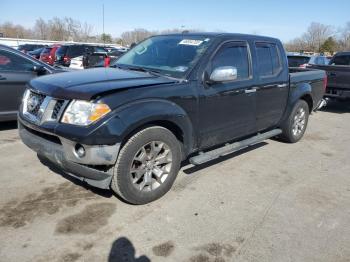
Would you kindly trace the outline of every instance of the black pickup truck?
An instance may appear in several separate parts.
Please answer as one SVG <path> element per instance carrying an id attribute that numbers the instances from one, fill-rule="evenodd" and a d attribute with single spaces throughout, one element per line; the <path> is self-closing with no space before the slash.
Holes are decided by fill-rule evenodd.
<path id="1" fill-rule="evenodd" d="M 143 204 L 159 198 L 171 188 L 183 160 L 189 159 L 192 164 L 199 165 L 270 138 L 278 136 L 285 141 L 293 143 L 300 140 L 305 131 L 310 113 L 318 107 L 324 94 L 325 72 L 320 70 L 304 69 L 289 69 L 285 52 L 280 41 L 273 38 L 239 34 L 196 33 L 155 36 L 144 41 L 125 54 L 110 68 L 100 68 L 43 77 L 32 80 L 25 92 L 18 119 L 20 136 L 25 144 L 69 174 L 100 188 L 110 188 L 126 201 L 136 204 Z"/>
<path id="2" fill-rule="evenodd" d="M 311 65 L 310 68 L 325 70 L 327 74 L 328 78 L 327 88 L 326 90 L 325 97 L 332 98 L 341 100 L 350 99 L 350 52 L 338 52 L 331 60 L 328 65 Z"/>

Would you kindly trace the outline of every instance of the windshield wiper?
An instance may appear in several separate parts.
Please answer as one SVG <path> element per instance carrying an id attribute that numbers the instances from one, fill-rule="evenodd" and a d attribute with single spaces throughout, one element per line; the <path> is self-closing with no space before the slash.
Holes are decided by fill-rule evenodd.
<path id="1" fill-rule="evenodd" d="M 121 69 L 131 70 L 134 71 L 138 71 L 147 73 L 158 76 L 162 76 L 161 72 L 159 70 L 146 68 L 137 66 L 125 66 L 117 65 L 117 64 L 113 66 L 113 67 Z"/>

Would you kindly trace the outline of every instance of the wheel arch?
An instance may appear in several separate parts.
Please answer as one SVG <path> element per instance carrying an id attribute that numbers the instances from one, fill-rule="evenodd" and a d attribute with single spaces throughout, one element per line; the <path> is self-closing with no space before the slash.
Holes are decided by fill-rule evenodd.
<path id="1" fill-rule="evenodd" d="M 145 128 L 151 126 L 160 126 L 165 128 L 172 132 L 181 144 L 183 159 L 192 152 L 195 142 L 192 124 L 186 112 L 178 105 L 169 101 L 159 100 L 154 100 L 150 101 L 143 101 L 128 107 L 118 113 L 118 115 L 124 124 L 125 128 L 121 134 L 121 146 L 126 143 L 127 140 L 136 133 Z"/>

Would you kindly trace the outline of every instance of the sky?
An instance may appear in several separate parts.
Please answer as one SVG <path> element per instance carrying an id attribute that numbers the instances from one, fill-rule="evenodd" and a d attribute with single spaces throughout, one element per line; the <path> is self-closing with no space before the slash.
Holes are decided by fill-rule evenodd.
<path id="1" fill-rule="evenodd" d="M 55 1 L 29 0 L 0 0 L 0 23 L 8 21 L 28 27 L 32 27 L 36 19 L 40 17 L 47 20 L 55 16 L 62 17 L 67 16 L 92 25 L 94 34 L 102 34 L 102 5 L 104 5 L 105 13 L 105 32 L 117 38 L 123 31 L 132 30 L 136 28 L 144 28 L 150 30 L 160 30 L 176 28 L 195 29 L 212 32 L 217 31 L 265 35 L 279 38 L 283 41 L 287 41 L 299 36 L 305 31 L 311 22 L 318 22 L 333 26 L 337 29 L 345 25 L 349 20 L 350 0 L 295 0 L 291 1 L 281 0 L 170 0 L 122 0 L 61 0 Z"/>

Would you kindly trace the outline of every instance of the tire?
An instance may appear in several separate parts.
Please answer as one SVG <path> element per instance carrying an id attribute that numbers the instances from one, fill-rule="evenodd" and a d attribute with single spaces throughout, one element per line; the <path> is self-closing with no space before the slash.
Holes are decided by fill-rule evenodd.
<path id="1" fill-rule="evenodd" d="M 174 134 L 167 129 L 159 126 L 153 126 L 144 129 L 135 134 L 125 143 L 120 152 L 114 168 L 111 184 L 112 190 L 119 196 L 126 201 L 132 204 L 145 204 L 160 198 L 169 191 L 173 184 L 180 168 L 181 158 L 181 146 Z"/>
<path id="2" fill-rule="evenodd" d="M 302 100 L 299 100 L 294 106 L 288 118 L 285 122 L 282 127 L 282 133 L 281 138 L 285 141 L 289 143 L 295 143 L 299 141 L 303 136 L 307 127 L 309 115 L 309 107 L 306 101 Z"/>

